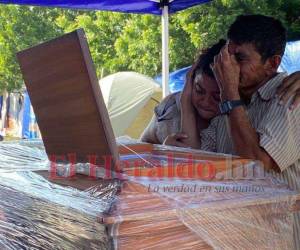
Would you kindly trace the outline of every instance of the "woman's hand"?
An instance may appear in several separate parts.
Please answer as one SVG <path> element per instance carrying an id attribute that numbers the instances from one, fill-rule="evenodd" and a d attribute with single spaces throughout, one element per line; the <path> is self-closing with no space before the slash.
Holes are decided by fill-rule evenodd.
<path id="1" fill-rule="evenodd" d="M 285 78 L 282 85 L 278 88 L 277 93 L 278 96 L 282 103 L 282 104 L 286 104 L 291 97 L 293 96 L 293 98 L 292 102 L 290 106 L 290 109 L 294 109 L 296 107 L 300 104 L 300 71 L 298 71 L 294 73 Z"/>
<path id="2" fill-rule="evenodd" d="M 193 83 L 195 75 L 196 64 L 194 64 L 188 74 L 186 82 L 184 88 L 182 92 L 180 101 L 181 103 L 181 124 L 180 133 L 174 134 L 170 136 L 166 140 L 166 144 L 181 147 L 185 147 L 200 148 L 200 142 L 199 133 L 197 127 L 197 114 L 192 102 Z"/>
<path id="3" fill-rule="evenodd" d="M 192 105 L 192 101 L 191 103 L 192 97 L 192 93 L 193 85 L 192 87 L 193 82 L 192 75 L 193 70 L 190 70 L 188 73 L 186 81 L 183 89 L 181 93 L 180 99 L 181 107 L 184 108 L 190 108 Z"/>
<path id="4" fill-rule="evenodd" d="M 189 137 L 185 134 L 183 133 L 175 133 L 173 134 L 172 134 L 166 137 L 166 138 L 163 143 L 165 145 L 167 145 L 179 147 L 188 147 L 188 145 L 186 145 L 183 141 Z"/>

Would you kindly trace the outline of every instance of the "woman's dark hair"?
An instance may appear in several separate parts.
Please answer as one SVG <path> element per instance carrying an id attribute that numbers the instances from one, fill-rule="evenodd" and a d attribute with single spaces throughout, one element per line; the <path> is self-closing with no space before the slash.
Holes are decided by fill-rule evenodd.
<path id="1" fill-rule="evenodd" d="M 219 54 L 219 53 L 224 45 L 226 44 L 226 40 L 222 39 L 220 39 L 217 43 L 208 48 L 201 51 L 196 59 L 189 72 L 187 80 L 193 81 L 196 75 L 201 74 L 205 74 L 211 77 L 212 78 L 214 78 L 214 75 L 212 71 L 210 66 L 214 61 L 214 57 Z"/>
<path id="2" fill-rule="evenodd" d="M 284 53 L 287 38 L 286 35 L 286 30 L 280 21 L 272 17 L 261 15 L 239 15 L 236 19 L 232 24 L 229 29 L 227 35 L 229 39 L 236 43 L 240 45 L 245 43 L 249 43 L 254 45 L 257 51 L 261 56 L 263 61 L 275 55 L 283 55 Z"/>

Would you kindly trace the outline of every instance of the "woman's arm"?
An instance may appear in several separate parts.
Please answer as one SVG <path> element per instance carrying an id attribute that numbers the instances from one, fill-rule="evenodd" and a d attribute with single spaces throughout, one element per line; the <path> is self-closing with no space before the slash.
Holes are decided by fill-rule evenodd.
<path id="1" fill-rule="evenodd" d="M 155 144 L 161 144 L 156 135 L 157 125 L 156 118 L 154 114 L 151 120 L 148 125 L 143 132 L 140 138 L 141 141 L 144 142 Z"/>
<path id="2" fill-rule="evenodd" d="M 283 104 L 286 104 L 291 97 L 293 96 L 293 100 L 291 104 L 290 109 L 294 109 L 296 107 L 300 104 L 300 71 L 298 71 L 288 76 L 284 79 L 283 83 L 278 89 L 277 93 Z"/>
<path id="3" fill-rule="evenodd" d="M 189 72 L 184 88 L 182 92 L 180 101 L 181 105 L 181 134 L 185 134 L 186 138 L 182 139 L 182 142 L 188 146 L 189 147 L 196 148 L 200 148 L 201 144 L 200 139 L 200 134 L 197 127 L 197 115 L 194 107 L 192 104 L 192 99 L 193 81 L 192 74 L 193 70 Z"/>
<path id="4" fill-rule="evenodd" d="M 192 104 L 192 74 L 193 70 L 191 70 L 188 75 L 184 88 L 181 94 L 180 100 L 181 110 L 181 128 L 179 133 L 173 134 L 168 136 L 164 142 L 164 144 L 169 145 L 183 147 L 200 148 L 201 145 L 199 133 L 197 127 L 197 116 L 194 108 Z"/>

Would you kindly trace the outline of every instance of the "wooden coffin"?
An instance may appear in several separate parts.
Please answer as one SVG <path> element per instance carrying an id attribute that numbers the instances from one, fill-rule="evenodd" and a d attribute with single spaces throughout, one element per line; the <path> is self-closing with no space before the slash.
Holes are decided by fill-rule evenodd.
<path id="1" fill-rule="evenodd" d="M 239 183 L 230 182 L 210 183 L 215 187 L 235 186 L 238 190 L 232 191 L 221 190 L 213 192 L 180 192 L 169 194 L 162 192 L 154 192 L 152 188 L 159 184 L 161 189 L 165 184 L 149 180 L 143 184 L 136 182 L 125 182 L 117 201 L 109 216 L 102 217 L 103 221 L 109 228 L 109 235 L 113 240 L 116 249 L 220 249 L 292 249 L 293 240 L 292 213 L 297 210 L 296 200 L 300 200 L 300 195 L 284 186 L 275 186 L 268 180 L 262 180 L 253 182 Z M 244 187 L 259 186 L 265 191 L 246 193 L 238 189 L 240 184 Z M 195 180 L 188 184 L 206 185 Z M 150 190 L 148 184 L 152 185 Z M 178 181 L 177 183 L 187 183 Z"/>
<path id="2" fill-rule="evenodd" d="M 105 104 L 100 89 L 85 35 L 83 30 L 80 29 L 73 32 L 31 48 L 25 50 L 18 53 L 17 56 L 28 92 L 36 117 L 41 133 L 47 154 L 52 161 L 63 160 L 81 162 L 88 162 L 89 156 L 97 156 L 99 165 L 104 162 L 104 157 L 112 158 L 112 166 L 118 159 L 118 154 L 115 139 Z"/>

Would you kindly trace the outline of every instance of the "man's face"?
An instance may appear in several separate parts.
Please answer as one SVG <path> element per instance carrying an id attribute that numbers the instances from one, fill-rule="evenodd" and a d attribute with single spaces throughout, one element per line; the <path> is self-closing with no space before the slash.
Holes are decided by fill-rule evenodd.
<path id="1" fill-rule="evenodd" d="M 261 55 L 257 51 L 253 44 L 249 43 L 242 44 L 240 45 L 233 42 L 230 39 L 229 42 L 228 49 L 230 54 L 235 55 L 235 57 L 240 66 L 240 82 L 239 89 L 241 93 L 246 95 L 252 92 L 263 82 L 265 81 L 268 76 L 266 69 L 266 63 L 263 62 Z"/>

